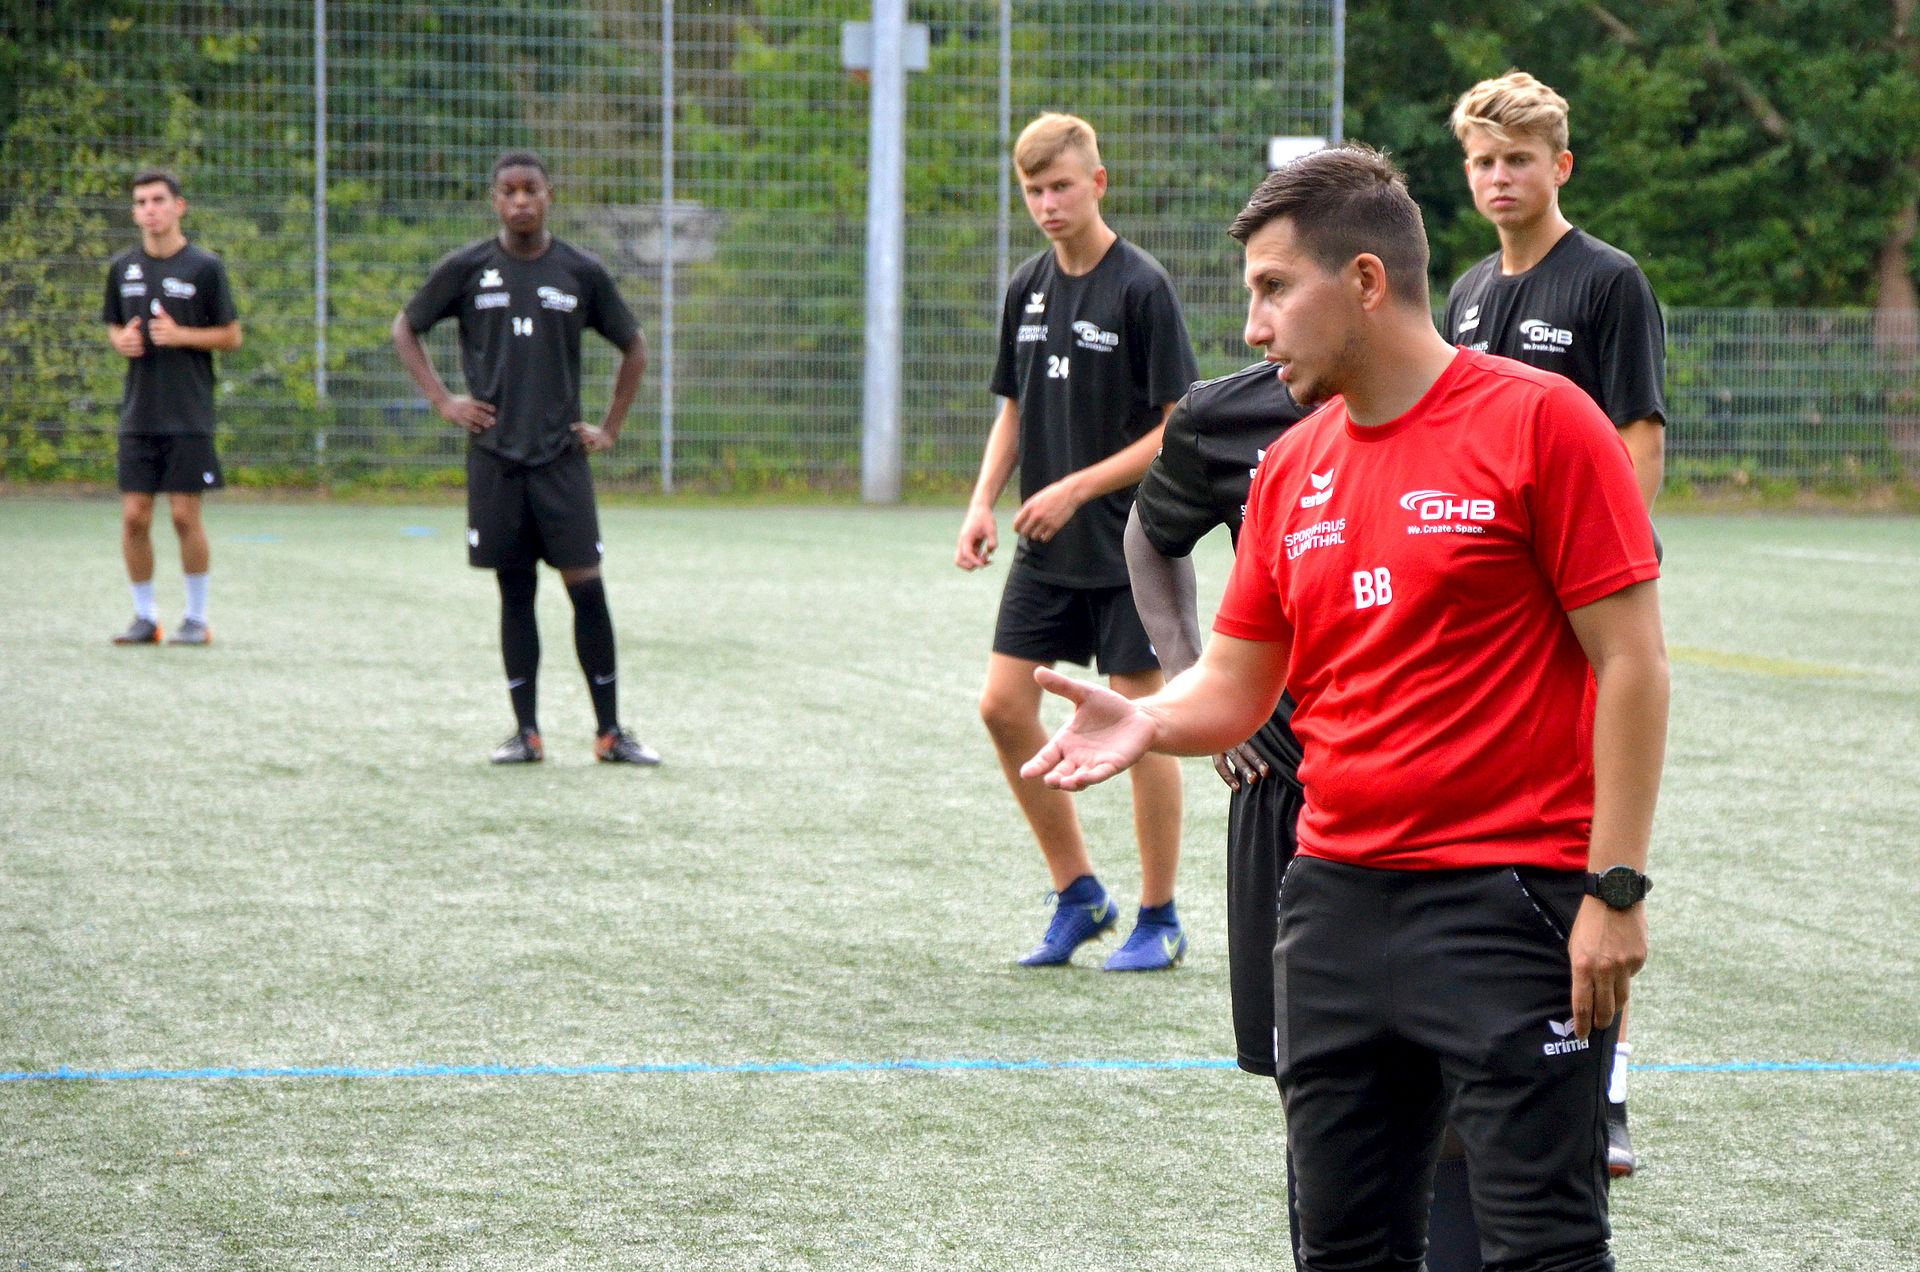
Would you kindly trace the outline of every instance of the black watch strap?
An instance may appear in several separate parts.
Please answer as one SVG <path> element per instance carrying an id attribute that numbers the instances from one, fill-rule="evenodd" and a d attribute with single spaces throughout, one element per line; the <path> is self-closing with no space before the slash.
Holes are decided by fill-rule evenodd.
<path id="1" fill-rule="evenodd" d="M 1652 889 L 1652 881 L 1648 876 L 1625 865 L 1617 865 L 1602 873 L 1587 872 L 1585 890 L 1587 894 L 1597 897 L 1612 909 L 1625 910 L 1640 902 Z"/>

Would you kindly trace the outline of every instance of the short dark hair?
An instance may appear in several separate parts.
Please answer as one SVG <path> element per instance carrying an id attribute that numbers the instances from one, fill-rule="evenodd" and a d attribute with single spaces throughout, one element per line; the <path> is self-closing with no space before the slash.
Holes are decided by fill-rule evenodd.
<path id="1" fill-rule="evenodd" d="M 551 179 L 547 166 L 541 156 L 532 150 L 519 149 L 506 151 L 497 158 L 491 168 L 489 179 L 489 187 L 496 183 L 502 171 L 512 167 L 530 167 L 539 171 L 542 177 L 550 183 Z"/>
<path id="2" fill-rule="evenodd" d="M 1243 245 L 1270 222 L 1289 217 L 1304 251 L 1328 271 L 1339 270 L 1360 253 L 1373 254 L 1384 264 L 1392 291 L 1405 302 L 1426 305 L 1429 250 L 1420 210 L 1408 193 L 1404 176 L 1387 155 L 1363 144 L 1352 143 L 1307 154 L 1269 173 L 1231 224 L 1228 234 Z"/>
<path id="3" fill-rule="evenodd" d="M 180 197 L 182 192 L 179 180 L 171 171 L 159 168 L 148 168 L 139 171 L 132 177 L 129 187 L 130 192 L 147 185 L 158 183 L 165 184 L 174 197 Z"/>

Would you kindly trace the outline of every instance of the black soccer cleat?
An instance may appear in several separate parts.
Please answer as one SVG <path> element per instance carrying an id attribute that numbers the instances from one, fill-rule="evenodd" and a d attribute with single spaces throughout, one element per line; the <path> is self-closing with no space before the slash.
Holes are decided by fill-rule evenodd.
<path id="1" fill-rule="evenodd" d="M 1623 1178 L 1631 1176 L 1637 1167 L 1637 1156 L 1632 1146 L 1626 1115 L 1625 1103 L 1609 1103 L 1606 1118 L 1608 1171 L 1611 1178 Z"/>
<path id="2" fill-rule="evenodd" d="M 662 763 L 660 755 L 633 736 L 622 727 L 616 728 L 599 736 L 594 743 L 594 752 L 599 761 L 606 763 L 621 763 L 648 766 L 654 766 Z"/>
<path id="3" fill-rule="evenodd" d="M 144 645 L 159 644 L 163 636 L 162 630 L 156 622 L 136 616 L 128 628 L 111 639 L 114 645 Z"/>
<path id="4" fill-rule="evenodd" d="M 495 749 L 491 756 L 491 762 L 495 764 L 514 764 L 540 762 L 544 757 L 544 749 L 540 735 L 533 728 L 522 728 Z"/>

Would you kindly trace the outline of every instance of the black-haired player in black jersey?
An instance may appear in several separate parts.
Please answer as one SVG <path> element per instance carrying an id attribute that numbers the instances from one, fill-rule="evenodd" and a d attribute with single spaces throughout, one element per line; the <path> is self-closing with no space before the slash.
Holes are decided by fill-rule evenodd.
<path id="1" fill-rule="evenodd" d="M 1061 660 L 1096 664 L 1117 691 L 1131 698 L 1154 692 L 1164 681 L 1131 599 L 1122 542 L 1132 490 L 1153 456 L 1167 411 L 1198 373 L 1171 281 L 1155 259 L 1108 228 L 1099 211 L 1108 180 L 1091 126 L 1075 116 L 1046 113 L 1024 128 L 1013 150 L 1026 206 L 1050 246 L 1015 270 L 1002 305 L 999 352 L 990 389 L 1002 400 L 957 543 L 955 564 L 968 571 L 986 567 L 998 542 L 993 505 L 1018 469 L 1022 502 L 1011 523 L 1020 544 L 1003 592 L 980 710 L 1007 780 L 1043 853 L 1059 905 L 1041 942 L 1018 961 L 1028 967 L 1066 964 L 1077 947 L 1115 929 L 1119 908 L 1096 875 L 1070 795 L 1019 776 L 1019 766 L 1045 741 L 1035 669 Z M 1132 772 L 1134 823 L 1141 865 L 1141 903 L 1133 933 L 1103 965 L 1109 971 L 1159 971 L 1176 965 L 1189 947 L 1174 904 L 1181 821 L 1181 776 L 1177 760 L 1155 756 Z"/>
<path id="2" fill-rule="evenodd" d="M 113 349 L 129 361 L 119 419 L 117 485 L 122 494 L 122 548 L 136 608 L 133 623 L 113 640 L 122 645 L 154 644 L 162 639 L 153 587 L 154 556 L 150 533 L 155 494 L 167 492 L 188 592 L 185 615 L 169 644 L 207 645 L 212 637 L 206 620 L 210 548 L 202 517 L 202 494 L 224 485 L 214 443 L 214 352 L 238 349 L 242 335 L 230 286 L 220 258 L 187 241 L 179 225 L 187 207 L 177 177 L 161 169 L 137 172 L 131 183 L 133 218 L 141 230 L 142 244 L 115 257 L 108 269 L 102 313 Z"/>
<path id="3" fill-rule="evenodd" d="M 402 361 L 438 413 L 471 434 L 467 459 L 469 564 L 496 571 L 501 598 L 501 642 L 517 732 L 493 753 L 494 763 L 536 762 L 545 756 L 536 715 L 536 679 L 540 650 L 535 613 L 538 562 L 544 560 L 560 573 L 573 605 L 575 646 L 596 714 L 595 755 L 604 762 L 656 765 L 660 757 L 622 728 L 618 720 L 614 634 L 600 569 L 601 545 L 588 454 L 613 447 L 645 368 L 645 340 L 607 271 L 596 258 L 551 235 L 545 224 L 553 193 L 544 162 L 530 151 L 504 153 L 493 166 L 490 195 L 501 225 L 498 234 L 445 256 L 392 323 L 392 339 Z M 599 425 L 583 422 L 580 400 L 580 344 L 584 330 L 597 331 L 623 353 L 610 399 Z M 467 395 L 452 395 L 435 371 L 419 336 L 445 318 L 457 318 Z"/>
<path id="4" fill-rule="evenodd" d="M 1465 168 L 1476 207 L 1497 229 L 1502 247 L 1463 273 L 1450 292 L 1441 331 L 1453 343 L 1511 358 L 1564 375 L 1582 388 L 1612 420 L 1629 452 L 1645 505 L 1651 510 L 1663 476 L 1666 409 L 1664 399 L 1665 337 L 1663 318 L 1651 288 L 1633 257 L 1571 225 L 1558 206 L 1558 191 L 1572 175 L 1567 102 L 1527 72 L 1515 71 L 1467 89 L 1455 105 L 1451 124 L 1466 153 Z M 1609 1089 L 1609 1169 L 1616 1177 L 1632 1174 L 1636 1161 L 1627 1127 L 1625 1091 L 1627 1019 L 1622 1015 Z"/>

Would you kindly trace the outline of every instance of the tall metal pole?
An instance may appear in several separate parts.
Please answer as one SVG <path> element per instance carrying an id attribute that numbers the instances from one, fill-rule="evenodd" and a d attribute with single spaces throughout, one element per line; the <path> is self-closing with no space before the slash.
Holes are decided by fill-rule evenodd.
<path id="1" fill-rule="evenodd" d="M 904 63 L 906 0 L 874 0 L 866 260 L 865 350 L 862 468 L 862 498 L 869 503 L 897 503 L 901 486 L 901 441 L 900 436 L 906 73 Z"/>
<path id="2" fill-rule="evenodd" d="M 674 492 L 674 327 L 675 293 L 673 213 L 675 196 L 675 135 L 674 0 L 662 0 L 661 181 L 661 333 L 659 354 L 660 382 L 660 485 L 663 493 Z"/>
<path id="3" fill-rule="evenodd" d="M 1329 131 L 1329 144 L 1337 146 L 1343 143 L 1343 119 L 1345 54 L 1346 0 L 1333 0 L 1333 76 Z"/>
<path id="4" fill-rule="evenodd" d="M 328 395 L 327 377 L 328 277 L 327 203 L 328 177 L 326 22 L 326 0 L 313 0 L 314 30 L 313 70 L 314 78 L 314 184 L 313 207 L 315 243 L 314 270 L 315 308 L 314 312 L 315 386 L 318 403 L 324 404 Z M 326 430 L 323 426 L 316 430 L 314 442 L 316 464 L 325 464 Z"/>
<path id="5" fill-rule="evenodd" d="M 997 194 L 996 233 L 996 301 L 1004 295 L 1010 279 L 1010 185 L 1012 180 L 1011 141 L 1011 51 L 1012 0 L 999 0 L 999 58 L 998 125 L 999 175 Z"/>

